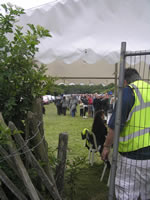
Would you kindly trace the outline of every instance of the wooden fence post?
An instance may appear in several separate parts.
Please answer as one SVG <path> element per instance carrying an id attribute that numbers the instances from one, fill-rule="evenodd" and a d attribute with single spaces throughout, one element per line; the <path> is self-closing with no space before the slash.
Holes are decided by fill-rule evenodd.
<path id="1" fill-rule="evenodd" d="M 44 164 L 43 168 L 45 171 L 47 175 L 53 183 L 54 185 L 55 183 L 55 181 L 53 176 L 53 172 L 50 165 L 48 157 L 48 153 L 45 147 L 44 141 L 45 139 L 44 135 L 42 136 L 41 137 L 40 131 L 38 126 L 38 122 L 39 122 L 37 118 L 37 115 L 31 112 L 28 112 L 28 118 L 30 121 L 30 127 L 33 129 L 31 130 L 32 134 L 30 135 L 34 136 L 30 142 L 33 146 L 37 146 L 38 147 L 34 148 L 34 152 L 36 157 L 36 159 L 41 160 Z"/>
<path id="2" fill-rule="evenodd" d="M 18 175 L 18 177 L 20 177 L 18 174 L 18 171 L 14 162 L 13 161 L 11 155 L 10 157 L 10 153 L 9 155 L 6 150 L 0 145 L 0 155 L 5 158 L 6 156 L 6 160 L 4 158 L 4 162 L 5 160 L 9 166 L 12 168 L 16 175 Z"/>
<path id="3" fill-rule="evenodd" d="M 10 190 L 17 198 L 17 199 L 22 200 L 27 200 L 27 198 L 25 196 L 14 184 L 7 176 L 3 171 L 4 170 L 0 169 L 0 179 Z"/>
<path id="4" fill-rule="evenodd" d="M 32 112 L 36 114 L 37 116 L 38 121 L 39 121 L 43 122 L 40 124 L 40 128 L 39 126 L 41 136 L 45 135 L 44 134 L 44 130 L 43 119 L 42 104 L 42 101 L 41 103 L 42 99 L 40 98 L 36 99 L 35 102 L 33 102 L 32 111 Z"/>
<path id="5" fill-rule="evenodd" d="M 59 163 L 56 168 L 56 177 L 55 175 L 56 183 L 57 187 L 60 194 L 62 194 L 64 186 L 64 175 L 66 164 L 67 147 L 68 143 L 68 134 L 66 133 L 60 133 L 59 138 L 58 151 L 57 160 L 58 158 L 58 163 Z"/>
<path id="6" fill-rule="evenodd" d="M 33 167 L 37 170 L 38 174 L 42 181 L 45 186 L 50 193 L 54 200 L 61 200 L 61 198 L 58 192 L 56 185 L 56 183 L 54 184 L 49 178 L 42 167 L 39 164 L 32 152 L 26 144 L 24 140 L 21 135 L 22 134 L 15 134 L 14 137 L 16 142 L 23 147 L 22 149 L 25 154 L 26 154 L 26 158 L 31 165 Z M 9 126 L 11 127 L 11 130 L 16 130 L 16 128 L 12 122 L 9 122 Z"/>
<path id="7" fill-rule="evenodd" d="M 44 134 L 44 128 L 43 117 L 42 102 L 42 98 L 39 98 L 37 99 L 33 102 L 32 111 L 35 115 L 36 113 L 36 117 L 39 122 L 41 122 L 39 127 L 39 131 L 41 135 L 42 138 Z M 48 152 L 48 144 L 46 140 L 45 139 L 44 137 L 43 142 L 43 143 L 45 146 L 46 151 Z"/>
<path id="8" fill-rule="evenodd" d="M 40 200 L 40 199 L 35 188 L 25 167 L 23 162 L 18 154 L 15 154 L 15 156 L 13 156 L 13 159 L 16 165 L 17 170 L 18 170 L 19 175 L 20 173 L 20 178 L 21 178 L 31 199 L 34 200 Z M 8 145 L 9 150 L 11 154 L 12 154 L 17 151 L 16 145 L 15 144 L 11 136 L 9 138 L 10 143 Z M 10 128 L 12 127 L 9 121 L 9 126 L 8 126 L 12 132 L 14 131 Z"/>

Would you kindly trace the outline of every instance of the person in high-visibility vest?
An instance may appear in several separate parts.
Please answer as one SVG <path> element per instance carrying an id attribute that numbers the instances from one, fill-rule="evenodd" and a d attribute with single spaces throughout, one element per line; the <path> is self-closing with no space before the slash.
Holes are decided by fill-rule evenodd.
<path id="1" fill-rule="evenodd" d="M 119 146 L 118 150 L 119 152 L 115 182 L 115 191 L 116 199 L 123 200 L 135 200 L 139 198 L 142 200 L 146 200 L 150 199 L 150 84 L 142 80 L 139 74 L 135 69 L 131 68 L 127 68 L 125 71 L 124 84 L 122 100 L 121 123 L 119 141 Z M 109 121 L 108 126 L 109 128 L 108 133 L 101 156 L 101 160 L 107 160 L 111 147 L 113 143 L 115 123 L 115 116 L 116 108 L 115 108 Z"/>

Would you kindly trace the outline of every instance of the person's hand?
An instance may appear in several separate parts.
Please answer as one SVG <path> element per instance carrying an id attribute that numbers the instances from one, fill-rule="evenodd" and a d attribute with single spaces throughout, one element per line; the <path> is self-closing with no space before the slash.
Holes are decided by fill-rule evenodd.
<path id="1" fill-rule="evenodd" d="M 101 155 L 101 159 L 104 161 L 107 161 L 108 159 L 108 158 L 110 151 L 110 147 L 105 147 L 104 145 L 103 150 Z"/>

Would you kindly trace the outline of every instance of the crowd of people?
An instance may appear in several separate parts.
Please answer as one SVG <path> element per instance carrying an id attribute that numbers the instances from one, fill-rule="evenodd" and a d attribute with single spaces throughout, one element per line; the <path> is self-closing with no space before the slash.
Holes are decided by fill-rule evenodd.
<path id="1" fill-rule="evenodd" d="M 115 194 L 117 199 L 136 199 L 140 198 L 146 200 L 150 199 L 150 189 L 149 185 L 150 181 L 150 142 L 149 137 L 150 123 L 149 119 L 150 105 L 150 94 L 148 90 L 150 90 L 150 85 L 146 82 L 142 80 L 139 74 L 136 70 L 128 67 L 125 71 L 123 94 L 122 98 L 121 119 L 119 141 L 119 146 L 118 150 L 119 154 L 117 162 L 117 168 L 115 180 Z M 103 160 L 106 162 L 112 146 L 115 133 L 115 128 L 116 106 L 114 106 L 115 102 L 114 98 L 111 92 L 100 95 L 96 94 L 92 94 L 72 95 L 69 97 L 61 96 L 57 98 L 55 103 L 57 108 L 58 115 L 62 114 L 66 115 L 66 110 L 69 110 L 72 117 L 75 117 L 77 110 L 77 105 L 79 105 L 80 111 L 80 116 L 84 118 L 93 117 L 93 121 L 91 131 L 95 134 L 98 146 L 101 145 L 100 152 L 102 161 Z M 106 115 L 108 121 L 105 120 Z"/>
<path id="2" fill-rule="evenodd" d="M 61 114 L 65 116 L 68 109 L 68 112 L 69 110 L 71 116 L 74 117 L 75 117 L 77 111 L 78 99 L 76 95 L 66 96 L 63 95 L 61 96 L 56 97 L 55 102 L 55 103 L 57 110 L 57 114 L 60 115 L 61 115 Z"/>
<path id="3" fill-rule="evenodd" d="M 93 117 L 93 122 L 91 127 L 91 131 L 95 134 L 97 145 L 99 148 L 100 155 L 102 153 L 103 147 L 107 134 L 107 123 L 110 117 L 111 116 L 115 101 L 114 97 L 111 91 L 108 93 L 99 95 L 97 94 L 83 94 L 79 95 L 63 96 L 58 96 L 56 99 L 55 104 L 57 108 L 57 114 L 60 115 L 66 115 L 66 111 L 68 110 L 69 111 L 71 116 L 74 117 L 76 116 L 77 108 L 78 104 L 79 106 L 79 115 L 84 119 L 89 117 Z M 110 168 L 110 164 L 108 160 L 107 164 Z M 93 140 L 91 140 L 92 144 Z"/>
<path id="4" fill-rule="evenodd" d="M 111 91 L 110 93 L 102 94 L 98 95 L 97 93 L 95 94 L 91 94 L 67 95 L 62 95 L 58 96 L 55 100 L 55 104 L 57 109 L 57 114 L 60 115 L 66 115 L 66 112 L 69 111 L 69 114 L 73 117 L 77 116 L 76 115 L 77 109 L 78 104 L 79 106 L 79 113 L 81 117 L 85 118 L 92 117 L 94 118 L 95 113 L 100 110 L 104 110 L 105 116 L 110 115 L 108 114 L 112 112 L 112 110 L 114 102 L 114 98 Z"/>

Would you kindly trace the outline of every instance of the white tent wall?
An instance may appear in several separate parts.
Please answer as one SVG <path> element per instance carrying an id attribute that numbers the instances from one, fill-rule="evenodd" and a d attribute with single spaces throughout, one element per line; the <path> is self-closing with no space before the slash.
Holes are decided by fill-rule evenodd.
<path id="1" fill-rule="evenodd" d="M 98 61 L 97 63 L 93 64 L 84 63 L 81 59 L 71 64 L 64 64 L 66 63 L 60 61 L 56 61 L 52 63 L 47 65 L 48 70 L 47 71 L 47 75 L 61 78 L 55 82 L 57 83 L 61 83 L 68 84 L 74 82 L 72 83 L 78 84 L 82 83 L 87 84 L 102 84 L 107 85 L 110 83 L 115 83 L 115 64 L 110 64 L 105 60 Z M 150 74 L 150 67 L 148 63 L 146 65 L 146 61 L 144 62 L 138 62 L 134 59 L 131 61 L 135 63 L 133 65 L 126 63 L 126 67 L 132 67 L 136 69 L 140 72 L 138 73 L 144 78 L 142 79 L 149 80 Z M 117 71 L 118 75 L 117 77 L 119 77 L 119 67 L 120 63 L 118 63 Z M 147 56 L 147 61 L 149 60 L 150 62 L 150 56 Z M 145 56 L 141 56 L 141 60 L 144 59 Z M 135 59 L 139 60 L 139 57 Z M 81 78 L 79 77 L 85 77 L 83 78 L 79 79 Z M 62 76 L 64 78 L 62 79 L 61 79 Z M 72 78 L 75 77 L 75 79 Z M 68 78 L 71 77 L 70 79 Z M 140 71 L 139 70 L 140 67 Z"/>
<path id="2" fill-rule="evenodd" d="M 81 59 L 86 61 L 87 63 L 92 64 L 97 62 L 102 59 L 106 60 L 110 63 L 115 63 L 119 61 L 120 55 L 120 47 L 122 41 L 126 41 L 128 45 L 128 50 L 148 50 L 150 41 L 150 1 L 148 0 L 114 0 L 56 0 L 52 2 L 26 10 L 26 15 L 23 15 L 20 19 L 20 24 L 24 25 L 28 23 L 39 24 L 50 30 L 53 38 L 46 38 L 41 40 L 41 44 L 39 46 L 39 52 L 36 56 L 37 60 L 43 63 L 48 64 L 58 60 L 64 61 L 65 63 L 69 64 Z"/>
<path id="3" fill-rule="evenodd" d="M 115 64 L 108 64 L 108 62 L 104 60 L 98 61 L 97 63 L 91 64 L 86 63 L 81 60 L 79 60 L 71 64 L 65 64 L 65 63 L 60 61 L 56 61 L 52 63 L 47 65 L 48 69 L 47 74 L 50 75 L 58 77 L 65 77 L 67 78 L 65 79 L 60 79 L 56 82 L 58 83 L 63 82 L 67 84 L 71 83 L 72 82 L 78 84 L 82 83 L 89 84 L 93 83 L 94 84 L 99 84 L 101 83 L 106 85 L 110 83 L 114 83 L 114 79 L 113 78 L 116 76 L 114 75 L 115 69 Z M 78 77 L 78 79 L 68 79 L 67 77 Z M 86 79 L 79 79 L 81 77 L 90 77 Z M 104 79 L 104 77 L 112 77 L 112 79 L 108 79 Z M 94 78 L 95 76 L 95 80 Z M 99 80 L 98 78 L 99 76 Z"/>
<path id="4" fill-rule="evenodd" d="M 18 24 L 24 26 L 24 31 L 26 31 L 26 24 L 31 23 L 35 25 L 41 25 L 49 30 L 53 38 L 42 38 L 39 47 L 39 51 L 36 55 L 36 60 L 42 63 L 47 64 L 48 68 L 48 73 L 53 76 L 85 76 L 83 77 L 90 76 L 113 76 L 116 62 L 119 62 L 121 41 L 127 41 L 127 51 L 149 50 L 150 38 L 150 0 L 80 0 L 50 0 L 50 2 L 25 10 L 26 14 L 20 17 Z"/>

